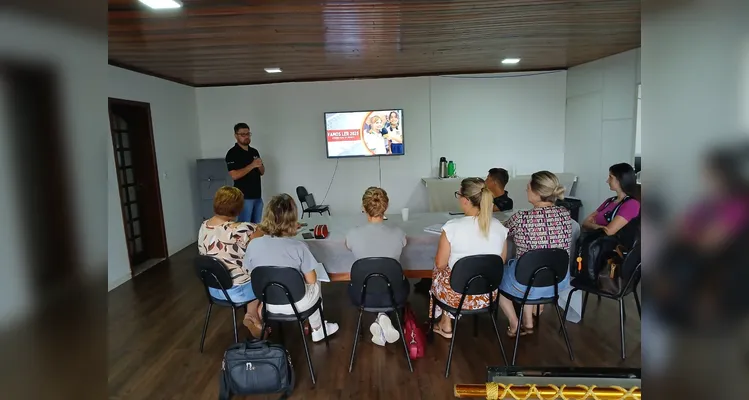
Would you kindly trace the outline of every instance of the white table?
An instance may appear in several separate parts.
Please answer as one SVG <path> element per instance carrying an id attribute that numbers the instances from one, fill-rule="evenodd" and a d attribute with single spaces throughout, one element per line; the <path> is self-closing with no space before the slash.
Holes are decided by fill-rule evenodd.
<path id="1" fill-rule="evenodd" d="M 305 241 L 318 262 L 322 263 L 332 281 L 350 281 L 350 271 L 355 259 L 353 255 L 345 246 L 345 236 L 348 231 L 367 222 L 365 214 L 343 215 L 337 214 L 333 216 L 323 216 L 315 215 L 299 220 L 309 225 L 299 231 L 296 238 Z M 451 219 L 463 217 L 460 215 L 451 215 L 445 211 L 409 215 L 409 221 L 403 221 L 401 215 L 389 215 L 384 224 L 397 226 L 405 231 L 407 238 L 407 244 L 402 253 L 401 262 L 406 278 L 431 278 L 439 235 L 425 232 L 423 228 L 436 224 L 442 224 Z M 567 319 L 573 322 L 579 322 L 582 303 L 581 293 L 577 291 L 573 297 Z M 309 232 L 317 224 L 326 224 L 329 229 L 329 237 L 325 239 L 303 239 L 302 233 Z M 570 254 L 576 254 L 575 245 L 580 234 L 580 225 L 573 220 L 573 228 Z M 493 213 L 494 217 L 504 223 L 515 211 Z M 560 293 L 559 305 L 563 308 L 571 289 Z M 508 241 L 508 259 L 515 254 L 513 241 Z"/>
<path id="2" fill-rule="evenodd" d="M 298 232 L 297 238 L 305 241 L 318 262 L 322 262 L 332 281 L 343 280 L 349 280 L 350 269 L 355 260 L 354 256 L 345 246 L 345 237 L 347 232 L 356 227 L 367 223 L 366 216 L 362 214 L 348 215 L 337 215 L 331 216 L 318 216 L 306 217 L 300 221 L 309 225 Z M 398 226 L 406 233 L 407 243 L 400 260 L 406 276 L 410 278 L 431 278 L 435 256 L 440 235 L 426 232 L 424 228 L 436 224 L 443 224 L 451 219 L 462 217 L 462 215 L 451 215 L 447 213 L 422 213 L 409 215 L 409 221 L 403 221 L 401 215 L 389 215 L 384 224 Z M 314 239 L 302 239 L 302 233 L 308 232 L 317 224 L 327 224 L 330 233 L 328 238 L 320 240 Z M 501 213 L 495 213 L 495 217 L 501 221 L 507 220 L 511 214 Z"/>

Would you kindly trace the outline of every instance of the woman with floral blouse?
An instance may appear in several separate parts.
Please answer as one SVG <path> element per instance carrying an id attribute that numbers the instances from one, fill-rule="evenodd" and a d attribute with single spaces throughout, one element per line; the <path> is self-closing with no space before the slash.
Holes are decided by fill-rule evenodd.
<path id="1" fill-rule="evenodd" d="M 260 304 L 252 290 L 249 273 L 243 265 L 245 251 L 256 230 L 254 224 L 235 221 L 245 203 L 242 192 L 238 188 L 223 186 L 215 193 L 213 206 L 215 215 L 201 224 L 199 231 L 198 246 L 199 254 L 213 257 L 225 264 L 234 285 L 226 291 L 233 302 L 242 302 L 249 301 L 244 319 L 244 323 L 255 337 L 260 337 L 262 326 L 259 311 Z M 210 295 L 219 300 L 226 300 L 223 292 L 219 289 L 209 288 Z"/>

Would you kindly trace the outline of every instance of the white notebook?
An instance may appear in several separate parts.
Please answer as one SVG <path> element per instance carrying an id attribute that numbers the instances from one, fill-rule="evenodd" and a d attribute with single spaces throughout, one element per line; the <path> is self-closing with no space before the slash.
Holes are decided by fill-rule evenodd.
<path id="1" fill-rule="evenodd" d="M 442 228 L 444 224 L 434 224 L 424 228 L 424 231 L 428 233 L 440 235 L 442 231 Z"/>
<path id="2" fill-rule="evenodd" d="M 330 282 L 330 278 L 322 263 L 318 263 L 315 269 L 317 276 L 317 280 L 321 282 Z"/>

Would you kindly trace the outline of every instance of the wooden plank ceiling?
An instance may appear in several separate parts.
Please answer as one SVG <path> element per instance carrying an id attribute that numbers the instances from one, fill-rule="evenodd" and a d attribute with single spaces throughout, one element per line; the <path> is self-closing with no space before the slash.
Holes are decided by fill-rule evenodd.
<path id="1" fill-rule="evenodd" d="M 183 0 L 183 9 L 152 11 L 135 0 L 109 0 L 109 58 L 111 63 L 196 86 L 206 86 L 356 78 L 531 70 L 563 69 L 640 46 L 640 0 L 430 0 L 331 1 L 235 0 Z M 499 62 L 506 57 L 523 58 L 518 66 L 504 66 Z M 281 67 L 281 74 L 268 74 L 263 69 L 268 67 Z"/>

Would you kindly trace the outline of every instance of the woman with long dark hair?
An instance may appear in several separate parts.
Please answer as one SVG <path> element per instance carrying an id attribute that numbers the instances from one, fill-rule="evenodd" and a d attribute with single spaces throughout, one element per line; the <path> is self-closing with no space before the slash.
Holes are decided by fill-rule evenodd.
<path id="1" fill-rule="evenodd" d="M 593 212 L 583 221 L 583 228 L 591 231 L 601 229 L 608 236 L 614 235 L 640 214 L 640 203 L 638 199 L 638 191 L 634 169 L 630 164 L 624 163 L 621 163 L 610 166 L 607 181 L 610 189 L 616 193 L 616 196 L 607 199 Z"/>

